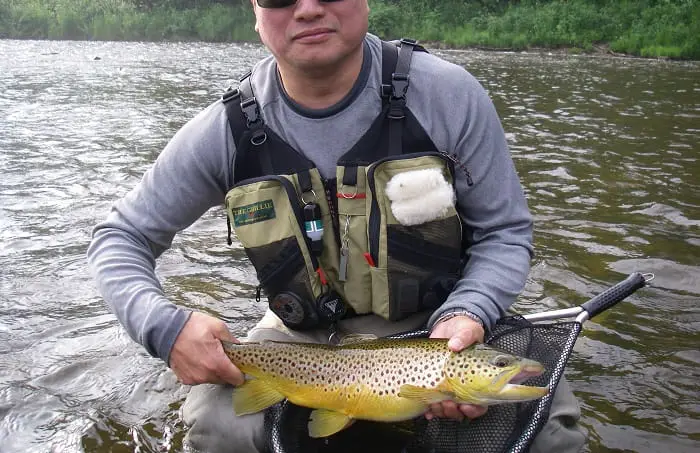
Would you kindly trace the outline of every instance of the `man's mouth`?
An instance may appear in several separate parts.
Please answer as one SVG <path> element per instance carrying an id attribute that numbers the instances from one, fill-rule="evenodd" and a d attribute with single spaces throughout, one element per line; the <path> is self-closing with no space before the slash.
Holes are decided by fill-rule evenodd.
<path id="1" fill-rule="evenodd" d="M 311 40 L 315 38 L 320 38 L 325 36 L 333 32 L 333 30 L 329 28 L 313 28 L 315 29 L 306 30 L 295 35 L 294 36 L 293 40 L 303 40 L 301 39 Z"/>

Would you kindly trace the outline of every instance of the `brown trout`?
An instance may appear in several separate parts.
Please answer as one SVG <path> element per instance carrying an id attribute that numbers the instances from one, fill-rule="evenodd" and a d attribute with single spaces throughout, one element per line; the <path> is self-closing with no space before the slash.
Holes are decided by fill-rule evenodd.
<path id="1" fill-rule="evenodd" d="M 426 412 L 430 404 L 444 400 L 483 405 L 534 400 L 546 395 L 549 388 L 518 385 L 528 377 L 540 375 L 544 369 L 540 363 L 506 353 L 482 344 L 477 344 L 458 353 L 450 352 L 445 339 L 412 339 L 400 340 L 378 339 L 369 341 L 358 341 L 340 346 L 266 341 L 258 343 L 223 343 L 224 351 L 233 363 L 247 375 L 245 383 L 233 390 L 233 404 L 236 414 L 241 415 L 258 412 L 286 398 L 294 404 L 314 409 L 308 423 L 310 437 L 326 437 L 343 429 L 356 419 L 390 422 L 408 420 Z"/>

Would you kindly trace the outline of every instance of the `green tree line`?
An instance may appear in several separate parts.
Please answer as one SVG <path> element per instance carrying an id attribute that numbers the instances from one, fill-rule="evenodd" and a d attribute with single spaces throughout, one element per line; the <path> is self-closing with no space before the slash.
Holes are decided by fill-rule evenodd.
<path id="1" fill-rule="evenodd" d="M 451 47 L 472 47 L 521 50 L 534 47 L 561 48 L 583 52 L 603 49 L 637 56 L 700 59 L 700 0 L 370 0 L 370 31 L 386 39 L 406 36 Z M 254 20 L 249 0 L 0 0 L 0 37 L 26 39 L 148 40 L 253 41 L 258 39 L 253 27 Z"/>

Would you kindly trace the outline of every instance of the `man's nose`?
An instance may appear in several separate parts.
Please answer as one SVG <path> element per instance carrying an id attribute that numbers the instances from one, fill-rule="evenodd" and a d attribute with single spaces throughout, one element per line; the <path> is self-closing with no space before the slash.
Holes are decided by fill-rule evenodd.
<path id="1" fill-rule="evenodd" d="M 319 0 L 297 0 L 297 1 L 294 7 L 294 15 L 296 19 L 303 20 L 307 20 L 315 18 L 322 16 L 325 12 L 325 4 Z"/>

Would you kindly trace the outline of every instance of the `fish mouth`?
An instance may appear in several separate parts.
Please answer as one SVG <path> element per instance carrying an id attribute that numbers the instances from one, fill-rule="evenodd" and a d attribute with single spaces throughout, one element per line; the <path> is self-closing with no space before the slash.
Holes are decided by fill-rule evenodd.
<path id="1" fill-rule="evenodd" d="M 530 378 L 540 376 L 544 372 L 544 368 L 539 364 L 537 365 L 528 365 L 519 370 L 519 372 L 513 376 L 508 380 L 507 385 L 515 385 L 520 384 Z"/>
<path id="2" fill-rule="evenodd" d="M 515 371 L 510 377 L 506 377 L 506 382 L 498 393 L 496 397 L 502 401 L 519 402 L 532 400 L 540 398 L 548 394 L 550 390 L 548 386 L 543 387 L 522 385 L 528 378 L 540 376 L 544 371 L 544 367 L 537 362 L 525 364 Z"/>

